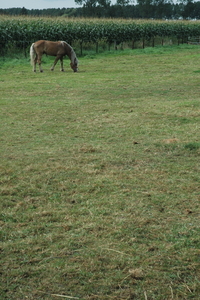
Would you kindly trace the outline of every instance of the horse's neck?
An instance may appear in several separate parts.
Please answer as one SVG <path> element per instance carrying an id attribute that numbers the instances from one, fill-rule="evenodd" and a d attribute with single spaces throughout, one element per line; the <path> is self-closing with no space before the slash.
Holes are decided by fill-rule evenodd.
<path id="1" fill-rule="evenodd" d="M 76 59 L 76 55 L 72 47 L 64 41 L 60 42 L 64 44 L 65 44 L 66 50 L 66 52 L 68 56 L 72 63 L 74 63 L 75 59 Z"/>
<path id="2" fill-rule="evenodd" d="M 71 47 L 71 55 L 70 59 L 72 63 L 74 63 L 76 59 L 76 55 L 73 49 Z"/>

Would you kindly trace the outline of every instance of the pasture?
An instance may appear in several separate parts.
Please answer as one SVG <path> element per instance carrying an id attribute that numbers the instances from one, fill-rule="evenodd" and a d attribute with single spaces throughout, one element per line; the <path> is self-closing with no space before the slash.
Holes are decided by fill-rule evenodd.
<path id="1" fill-rule="evenodd" d="M 132 299 L 143 300 L 199 299 L 200 291 L 200 221 L 199 193 L 200 115 L 200 50 L 198 46 L 182 45 L 110 52 L 79 57 L 79 73 L 73 73 L 69 66 L 70 60 L 64 59 L 65 72 L 60 72 L 59 63 L 51 73 L 50 68 L 54 58 L 43 57 L 43 73 L 33 73 L 28 59 L 4 58 L 0 61 L 0 82 L 1 90 L 0 101 L 1 115 L 0 119 L 1 195 L 0 203 L 1 247 L 1 299 L 20 300 L 80 299 L 85 300 L 107 300 Z"/>

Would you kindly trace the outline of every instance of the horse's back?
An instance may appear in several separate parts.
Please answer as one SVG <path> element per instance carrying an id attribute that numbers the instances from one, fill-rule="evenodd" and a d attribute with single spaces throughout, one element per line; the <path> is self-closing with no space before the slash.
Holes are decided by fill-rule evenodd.
<path id="1" fill-rule="evenodd" d="M 39 53 L 42 52 L 40 53 L 44 52 L 46 41 L 44 40 L 40 40 L 38 41 L 34 43 L 33 42 L 34 50 L 37 52 L 35 53 Z"/>
<path id="2" fill-rule="evenodd" d="M 36 42 L 35 41 L 34 46 L 35 50 L 42 53 L 46 53 L 46 54 L 54 56 L 58 54 L 65 55 L 65 46 L 66 48 L 65 42 L 59 41 L 56 42 L 52 41 L 44 40 L 40 40 Z"/>
<path id="3" fill-rule="evenodd" d="M 45 46 L 45 45 L 47 41 L 45 40 L 40 40 L 34 43 L 34 48 L 46 47 Z"/>

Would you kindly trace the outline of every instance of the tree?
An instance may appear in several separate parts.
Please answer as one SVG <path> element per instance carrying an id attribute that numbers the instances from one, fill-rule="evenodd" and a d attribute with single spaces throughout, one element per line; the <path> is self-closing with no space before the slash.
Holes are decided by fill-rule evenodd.
<path id="1" fill-rule="evenodd" d="M 192 17 L 199 19 L 200 19 L 200 2 L 198 1 L 199 2 L 195 2 L 194 5 L 194 16 Z"/>
<path id="2" fill-rule="evenodd" d="M 153 14 L 153 11 L 152 0 L 137 0 L 139 8 L 140 16 L 140 17 L 145 18 L 151 18 Z"/>
<path id="3" fill-rule="evenodd" d="M 117 5 L 125 6 L 129 4 L 130 0 L 117 0 L 116 4 L 117 2 Z"/>
<path id="4" fill-rule="evenodd" d="M 154 17 L 157 18 L 163 18 L 168 17 L 168 13 L 167 13 L 169 1 L 167 0 L 153 0 L 152 3 L 152 4 L 154 7 L 154 13 L 155 11 Z"/>
<path id="5" fill-rule="evenodd" d="M 24 7 L 22 7 L 20 14 L 23 15 L 28 15 L 28 10 Z"/>
<path id="6" fill-rule="evenodd" d="M 86 7 L 96 7 L 98 5 L 104 7 L 110 6 L 111 2 L 111 0 L 75 0 L 75 4 L 76 3 L 80 5 L 82 5 Z"/>
<path id="7" fill-rule="evenodd" d="M 105 16 L 108 14 L 107 12 L 110 7 L 111 1 L 112 0 L 75 0 L 76 3 L 80 5 L 83 5 L 83 15 L 88 16 L 96 16 L 98 17 Z"/>
<path id="8" fill-rule="evenodd" d="M 99 0 L 97 1 L 100 6 L 105 7 L 105 8 L 110 6 L 111 2 L 111 0 Z"/>
<path id="9" fill-rule="evenodd" d="M 192 0 L 188 0 L 185 6 L 184 7 L 183 13 L 182 14 L 183 18 L 194 18 L 194 11 L 195 5 Z"/>

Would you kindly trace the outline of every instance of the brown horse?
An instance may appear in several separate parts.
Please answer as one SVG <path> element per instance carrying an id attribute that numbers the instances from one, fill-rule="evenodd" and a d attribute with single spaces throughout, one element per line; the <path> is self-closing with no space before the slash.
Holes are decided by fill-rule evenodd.
<path id="1" fill-rule="evenodd" d="M 40 72 L 44 72 L 41 66 L 41 59 L 43 54 L 46 54 L 52 56 L 56 56 L 55 60 L 51 69 L 53 71 L 56 64 L 58 60 L 60 60 L 61 66 L 61 71 L 64 71 L 63 66 L 63 58 L 66 54 L 67 55 L 71 61 L 70 65 L 74 72 L 77 72 L 78 68 L 78 60 L 74 51 L 72 47 L 67 43 L 63 41 L 53 42 L 54 41 L 39 40 L 31 45 L 30 49 L 30 53 L 31 63 L 33 66 L 33 71 L 36 72 L 36 64 L 38 61 Z"/>

